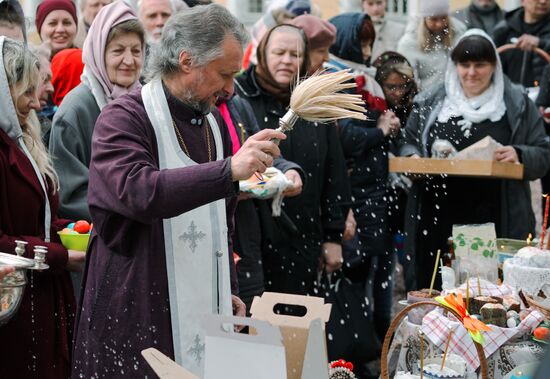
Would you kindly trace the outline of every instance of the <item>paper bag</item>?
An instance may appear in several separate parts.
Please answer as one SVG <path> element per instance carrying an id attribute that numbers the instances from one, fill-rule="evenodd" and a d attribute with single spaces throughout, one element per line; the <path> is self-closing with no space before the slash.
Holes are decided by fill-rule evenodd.
<path id="1" fill-rule="evenodd" d="M 494 155 L 497 148 L 502 147 L 502 145 L 494 140 L 492 137 L 488 136 L 473 144 L 462 150 L 455 155 L 454 159 L 465 160 L 486 160 L 490 161 L 494 160 Z"/>
<path id="2" fill-rule="evenodd" d="M 331 304 L 325 304 L 323 298 L 266 292 L 260 297 L 255 297 L 251 309 L 252 318 L 267 321 L 279 327 L 283 336 L 286 353 L 287 379 L 328 379 L 328 362 L 324 326 L 330 317 Z M 280 304 L 301 306 L 305 308 L 305 314 L 301 316 L 293 316 L 275 313 L 275 307 Z"/>
<path id="3" fill-rule="evenodd" d="M 285 351 L 280 330 L 266 322 L 247 318 L 231 317 L 215 315 L 207 315 L 203 321 L 206 330 L 205 345 L 205 379 L 217 379 L 221 378 L 232 379 L 281 379 L 286 377 Z M 255 329 L 255 334 L 242 334 L 233 332 L 234 325 L 245 325 Z"/>
<path id="4" fill-rule="evenodd" d="M 180 366 L 161 352 L 154 348 L 150 348 L 142 351 L 142 355 L 160 379 L 201 379 Z"/>
<path id="5" fill-rule="evenodd" d="M 479 277 L 495 283 L 498 278 L 498 260 L 495 225 L 492 223 L 477 225 L 453 225 L 453 230 L 452 234 L 455 247 L 455 254 L 457 258 L 457 267 L 460 284 L 466 280 L 466 273 L 469 273 L 470 277 Z"/>
<path id="6" fill-rule="evenodd" d="M 286 378 L 285 350 L 279 328 L 271 325 L 267 322 L 245 318 L 214 315 L 205 315 L 202 321 L 206 332 L 205 339 L 205 379 L 282 379 Z M 152 347 L 141 352 L 143 356 L 160 379 L 201 379 L 179 365 L 162 353 Z M 240 334 L 233 331 L 235 325 L 246 325 L 255 330 L 255 335 Z"/>

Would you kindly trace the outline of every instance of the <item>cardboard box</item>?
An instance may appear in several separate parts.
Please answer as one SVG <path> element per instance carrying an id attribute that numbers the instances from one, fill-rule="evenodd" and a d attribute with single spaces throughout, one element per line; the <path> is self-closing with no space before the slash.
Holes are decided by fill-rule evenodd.
<path id="1" fill-rule="evenodd" d="M 247 318 L 210 316 L 205 317 L 204 323 L 207 333 L 205 339 L 205 379 L 218 379 L 222 378 L 233 379 L 284 379 L 286 375 L 285 351 L 280 330 L 266 322 Z M 245 325 L 255 330 L 255 334 L 242 334 L 233 332 L 235 325 Z"/>
<path id="2" fill-rule="evenodd" d="M 155 348 L 149 348 L 141 352 L 142 355 L 160 379 L 201 379 L 196 376 L 179 365 Z"/>
<path id="3" fill-rule="evenodd" d="M 250 310 L 253 318 L 266 321 L 280 328 L 286 353 L 287 379 L 328 379 L 328 361 L 325 334 L 325 324 L 330 316 L 331 304 L 325 304 L 323 298 L 266 292 L 260 297 L 255 297 Z M 293 316 L 275 313 L 275 308 L 280 305 L 304 306 L 306 313 L 302 316 Z"/>
<path id="4" fill-rule="evenodd" d="M 463 160 L 443 159 L 421 158 L 394 157 L 389 159 L 389 171 L 397 173 L 422 174 L 431 175 L 439 175 L 444 174 L 452 176 L 479 177 L 512 179 L 523 180 L 523 164 L 496 162 L 498 161 L 478 160 Z"/>
<path id="5" fill-rule="evenodd" d="M 205 340 L 205 360 L 204 379 L 284 379 L 286 375 L 285 351 L 279 327 L 271 326 L 268 322 L 246 318 L 231 317 L 216 315 L 205 315 L 203 322 L 206 331 Z M 143 350 L 142 354 L 160 379 L 201 379 L 182 367 L 154 348 Z M 255 329 L 256 334 L 252 335 L 233 332 L 235 325 L 245 325 Z"/>

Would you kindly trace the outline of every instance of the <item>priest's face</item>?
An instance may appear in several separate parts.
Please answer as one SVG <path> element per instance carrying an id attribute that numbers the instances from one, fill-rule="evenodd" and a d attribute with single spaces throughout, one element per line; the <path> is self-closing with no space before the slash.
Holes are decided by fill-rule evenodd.
<path id="1" fill-rule="evenodd" d="M 242 47 L 234 37 L 228 35 L 222 45 L 222 55 L 204 66 L 200 67 L 193 67 L 190 71 L 189 85 L 185 86 L 182 90 L 183 96 L 182 100 L 195 109 L 204 113 L 209 112 L 210 108 L 214 106 L 219 97 L 226 97 L 233 94 L 234 90 L 234 76 L 240 71 L 243 54 Z"/>

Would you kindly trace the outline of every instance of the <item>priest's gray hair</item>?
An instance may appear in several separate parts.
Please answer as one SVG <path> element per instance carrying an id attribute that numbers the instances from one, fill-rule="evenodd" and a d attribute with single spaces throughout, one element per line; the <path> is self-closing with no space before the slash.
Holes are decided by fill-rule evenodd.
<path id="1" fill-rule="evenodd" d="M 151 53 L 146 77 L 150 80 L 156 77 L 161 77 L 180 72 L 180 64 L 179 59 L 181 52 L 185 51 L 190 55 L 192 64 L 197 67 L 203 67 L 223 54 L 222 46 L 227 36 L 232 36 L 243 46 L 249 41 L 249 35 L 244 25 L 223 6 L 216 4 L 201 6 L 196 6 L 173 15 L 165 26 L 160 40 Z"/>

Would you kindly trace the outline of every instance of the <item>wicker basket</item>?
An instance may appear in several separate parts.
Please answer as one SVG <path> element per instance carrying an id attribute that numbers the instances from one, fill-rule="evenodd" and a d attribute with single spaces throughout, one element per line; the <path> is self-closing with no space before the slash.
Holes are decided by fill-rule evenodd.
<path id="1" fill-rule="evenodd" d="M 389 379 L 388 356 L 390 346 L 395 332 L 399 325 L 411 309 L 422 306 L 427 305 L 439 307 L 455 315 L 460 320 L 460 315 L 455 311 L 441 304 L 428 301 L 420 302 L 408 306 L 396 315 L 389 327 L 385 337 L 382 349 L 381 362 L 381 379 Z M 481 345 L 474 341 L 480 362 L 481 374 L 481 379 L 488 379 L 488 369 L 487 362 L 483 348 Z"/>
<path id="2" fill-rule="evenodd" d="M 547 320 L 550 320 L 550 308 L 543 306 L 539 303 L 534 300 L 533 298 L 526 294 L 522 292 L 522 294 L 529 306 L 541 312 Z"/>

